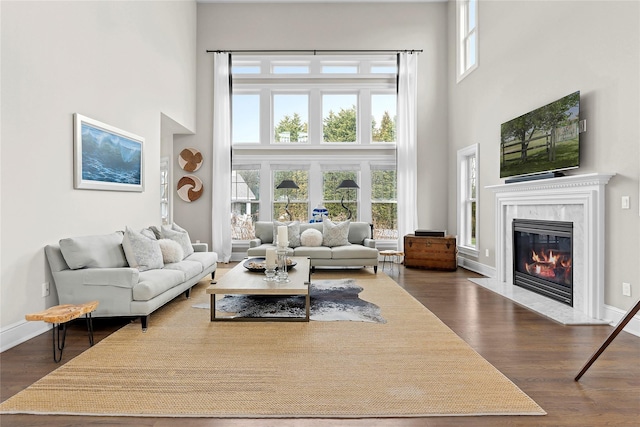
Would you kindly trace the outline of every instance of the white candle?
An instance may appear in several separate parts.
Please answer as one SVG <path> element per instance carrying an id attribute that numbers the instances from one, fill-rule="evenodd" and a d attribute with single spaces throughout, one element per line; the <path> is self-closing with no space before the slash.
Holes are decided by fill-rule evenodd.
<path id="1" fill-rule="evenodd" d="M 283 247 L 289 246 L 288 245 L 288 233 L 287 226 L 278 226 L 277 235 L 278 242 L 278 246 Z"/>
<path id="2" fill-rule="evenodd" d="M 267 248 L 266 251 L 266 265 L 267 267 L 271 267 L 276 265 L 276 249 L 274 248 Z"/>

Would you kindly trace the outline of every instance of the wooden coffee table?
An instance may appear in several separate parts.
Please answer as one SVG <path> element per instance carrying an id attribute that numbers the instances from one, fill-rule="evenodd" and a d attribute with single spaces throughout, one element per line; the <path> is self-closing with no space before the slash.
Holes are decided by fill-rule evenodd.
<path id="1" fill-rule="evenodd" d="M 309 293 L 310 281 L 310 259 L 305 257 L 289 257 L 298 264 L 288 270 L 289 283 L 269 282 L 263 280 L 266 274 L 248 271 L 241 262 L 206 289 L 206 293 L 210 295 L 210 301 L 211 321 L 233 320 L 240 321 L 309 321 L 310 309 L 310 297 Z M 270 317 L 248 318 L 232 316 L 222 317 L 216 317 L 215 303 L 217 294 L 266 295 L 271 296 L 292 296 L 296 295 L 305 296 L 305 317 Z"/>

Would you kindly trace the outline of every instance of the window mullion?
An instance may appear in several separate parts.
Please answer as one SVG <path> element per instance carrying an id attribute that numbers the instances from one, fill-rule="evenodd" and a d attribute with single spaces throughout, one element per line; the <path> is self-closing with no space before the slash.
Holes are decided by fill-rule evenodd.
<path id="1" fill-rule="evenodd" d="M 322 117 L 321 96 L 320 89 L 316 87 L 310 90 L 309 101 L 309 144 L 319 146 L 323 140 L 322 127 Z"/>
<path id="2" fill-rule="evenodd" d="M 263 88 L 260 92 L 260 143 L 264 145 L 269 145 L 271 142 L 271 131 L 272 109 L 271 90 L 267 88 Z"/>

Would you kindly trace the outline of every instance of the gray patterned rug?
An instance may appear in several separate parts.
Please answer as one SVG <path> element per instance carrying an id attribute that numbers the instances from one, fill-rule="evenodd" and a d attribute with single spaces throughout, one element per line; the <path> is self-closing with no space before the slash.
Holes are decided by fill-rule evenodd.
<path id="1" fill-rule="evenodd" d="M 376 305 L 359 298 L 359 293 L 364 289 L 355 283 L 355 279 L 342 279 L 338 280 L 319 280 L 311 283 L 310 292 L 310 319 L 317 321 L 356 321 L 382 323 L 387 323 L 380 313 L 380 308 Z M 242 295 L 227 295 L 216 302 L 217 311 L 229 313 L 235 313 L 239 317 L 304 317 L 304 297 L 300 296 L 283 297 Z M 210 309 L 209 304 L 197 304 L 192 307 Z"/>

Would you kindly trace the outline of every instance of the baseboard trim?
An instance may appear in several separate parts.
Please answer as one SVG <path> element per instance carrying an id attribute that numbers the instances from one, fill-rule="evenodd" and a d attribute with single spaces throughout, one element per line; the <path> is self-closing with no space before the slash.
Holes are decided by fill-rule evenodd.
<path id="1" fill-rule="evenodd" d="M 605 305 L 604 308 L 605 319 L 611 319 L 611 325 L 614 326 L 618 325 L 625 315 L 626 311 L 613 306 Z M 631 320 L 625 327 L 623 330 L 633 335 L 640 337 L 640 314 L 636 314 Z"/>
<path id="2" fill-rule="evenodd" d="M 52 325 L 44 322 L 35 322 L 22 321 L 11 324 L 0 330 L 0 353 L 27 341 L 32 338 L 46 332 L 51 329 Z"/>
<path id="3" fill-rule="evenodd" d="M 462 257 L 457 257 L 458 266 L 485 276 L 491 278 L 496 278 L 496 272 L 495 268 L 486 265 L 470 259 Z"/>

